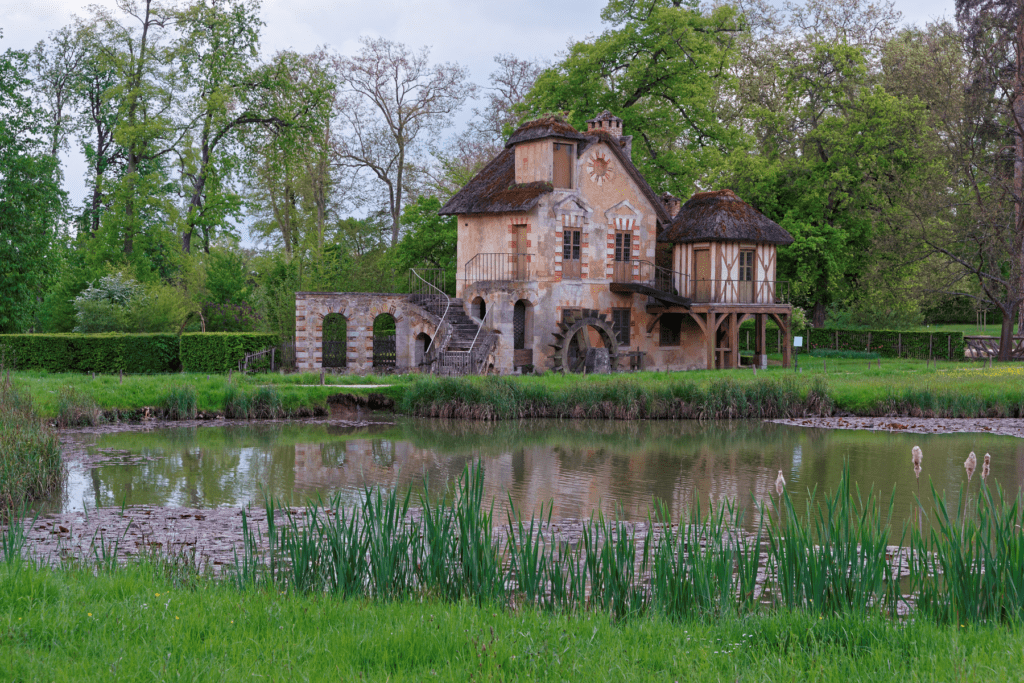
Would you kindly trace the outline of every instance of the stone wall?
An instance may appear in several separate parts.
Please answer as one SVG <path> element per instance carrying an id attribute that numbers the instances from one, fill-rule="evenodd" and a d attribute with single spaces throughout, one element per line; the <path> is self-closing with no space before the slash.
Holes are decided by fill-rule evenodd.
<path id="1" fill-rule="evenodd" d="M 394 315 L 396 326 L 396 372 L 416 371 L 416 337 L 423 332 L 432 338 L 436 331 L 436 325 L 421 308 L 409 302 L 407 294 L 303 292 L 297 292 L 296 297 L 296 365 L 299 370 L 318 370 L 322 368 L 322 326 L 325 315 L 335 313 L 345 316 L 347 323 L 347 371 L 356 374 L 367 374 L 373 372 L 373 322 L 377 316 L 386 313 Z"/>

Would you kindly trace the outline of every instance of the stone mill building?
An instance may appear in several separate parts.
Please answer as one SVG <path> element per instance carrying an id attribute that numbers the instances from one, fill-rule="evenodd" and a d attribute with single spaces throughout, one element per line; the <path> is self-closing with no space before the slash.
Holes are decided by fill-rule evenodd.
<path id="1" fill-rule="evenodd" d="M 776 248 L 794 241 L 785 230 L 727 190 L 697 193 L 684 203 L 668 194 L 657 195 L 631 161 L 631 136 L 623 135 L 622 120 L 604 111 L 582 133 L 557 116 L 524 123 L 509 139 L 504 149 L 440 210 L 458 219 L 458 248 L 455 298 L 441 292 L 439 273 L 412 272 L 412 294 L 383 294 L 304 292 L 297 294 L 296 345 L 299 368 L 344 367 L 360 373 L 382 366 L 447 374 L 541 370 L 597 372 L 636 369 L 679 370 L 739 367 L 740 324 L 753 320 L 754 364 L 765 366 L 767 354 L 765 328 L 769 318 L 780 328 L 784 365 L 789 365 L 791 307 L 784 284 L 776 281 Z M 333 352 L 322 339 L 331 314 L 345 318 L 347 337 Z M 373 320 L 383 313 L 395 317 L 393 342 L 373 338 Z"/>

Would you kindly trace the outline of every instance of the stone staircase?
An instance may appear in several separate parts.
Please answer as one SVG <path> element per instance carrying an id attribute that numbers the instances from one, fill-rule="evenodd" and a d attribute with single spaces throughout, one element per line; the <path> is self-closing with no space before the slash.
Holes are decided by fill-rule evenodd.
<path id="1" fill-rule="evenodd" d="M 439 297 L 419 295 L 410 295 L 410 302 L 420 307 L 439 323 L 433 347 L 430 354 L 424 361 L 430 364 L 431 373 L 446 376 L 456 376 L 482 373 L 484 365 L 496 342 L 497 336 L 492 332 L 480 330 L 480 325 L 466 313 L 463 299 L 452 298 L 449 302 Z"/>

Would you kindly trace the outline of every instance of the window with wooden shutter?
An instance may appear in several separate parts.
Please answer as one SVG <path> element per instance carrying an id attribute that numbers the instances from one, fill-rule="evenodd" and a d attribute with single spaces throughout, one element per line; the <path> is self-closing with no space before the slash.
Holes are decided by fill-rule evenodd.
<path id="1" fill-rule="evenodd" d="M 553 186 L 556 188 L 571 189 L 573 186 L 573 174 L 572 174 L 574 155 L 574 145 L 569 143 L 553 143 Z"/>
<path id="2" fill-rule="evenodd" d="M 581 276 L 581 230 L 575 230 L 565 229 L 563 232 L 563 268 L 562 272 L 563 278 L 574 279 L 579 279 Z"/>

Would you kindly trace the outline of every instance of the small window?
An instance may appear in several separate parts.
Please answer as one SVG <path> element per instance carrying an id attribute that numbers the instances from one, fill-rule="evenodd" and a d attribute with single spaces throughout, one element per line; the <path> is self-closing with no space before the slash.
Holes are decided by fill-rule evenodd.
<path id="1" fill-rule="evenodd" d="M 628 232 L 615 232 L 615 261 L 620 262 L 631 261 L 631 245 L 632 233 Z"/>
<path id="2" fill-rule="evenodd" d="M 612 323 L 613 329 L 616 334 L 619 344 L 628 347 L 630 343 L 630 318 L 631 308 L 612 308 Z"/>
<path id="3" fill-rule="evenodd" d="M 553 187 L 558 188 L 571 189 L 573 185 L 573 170 L 574 145 L 566 143 L 553 143 Z"/>
<path id="4" fill-rule="evenodd" d="M 678 346 L 680 342 L 682 318 L 682 314 L 672 313 L 666 313 L 661 316 L 660 321 L 660 346 Z"/>
<path id="5" fill-rule="evenodd" d="M 739 280 L 745 282 L 753 281 L 754 250 L 741 250 L 739 256 Z"/>

